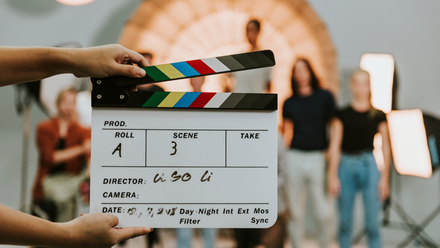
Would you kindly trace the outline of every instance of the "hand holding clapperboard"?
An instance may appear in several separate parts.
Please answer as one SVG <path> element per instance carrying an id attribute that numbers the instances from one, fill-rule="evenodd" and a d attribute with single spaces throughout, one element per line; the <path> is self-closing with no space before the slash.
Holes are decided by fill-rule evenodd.
<path id="1" fill-rule="evenodd" d="M 140 79 L 120 77 L 93 79 L 92 108 L 91 211 L 114 214 L 119 218 L 119 227 L 144 226 L 158 228 L 267 228 L 275 223 L 277 216 L 277 94 L 174 92 L 146 92 L 124 91 L 122 87 L 259 68 L 275 65 L 274 55 L 270 50 L 145 67 L 147 75 Z"/>

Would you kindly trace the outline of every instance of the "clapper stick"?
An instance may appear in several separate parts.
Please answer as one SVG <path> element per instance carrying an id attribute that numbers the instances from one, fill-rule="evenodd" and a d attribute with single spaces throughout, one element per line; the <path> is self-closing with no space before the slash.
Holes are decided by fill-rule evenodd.
<path id="1" fill-rule="evenodd" d="M 273 52 L 269 50 L 260 51 L 208 58 L 151 66 L 143 67 L 147 75 L 143 78 L 131 78 L 119 76 L 104 78 L 92 78 L 93 89 L 92 94 L 92 107 L 145 107 L 145 98 L 149 98 L 155 94 L 148 92 L 127 92 L 120 87 L 140 85 L 194 77 L 213 75 L 214 74 L 227 73 L 273 66 L 275 65 L 275 60 Z M 256 98 L 251 94 L 246 94 L 242 97 L 251 98 Z M 140 95 L 135 99 L 130 99 L 131 95 Z M 273 99 L 259 99 L 270 102 Z M 159 93 L 154 97 L 161 97 Z M 206 96 L 203 92 L 202 97 Z M 142 102 L 138 101 L 142 98 Z M 226 104 L 225 106 L 231 106 Z"/>

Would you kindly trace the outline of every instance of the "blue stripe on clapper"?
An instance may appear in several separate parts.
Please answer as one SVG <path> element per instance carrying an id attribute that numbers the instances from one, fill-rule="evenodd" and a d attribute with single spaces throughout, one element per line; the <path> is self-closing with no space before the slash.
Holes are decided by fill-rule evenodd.
<path id="1" fill-rule="evenodd" d="M 196 76 L 200 75 L 197 71 L 188 64 L 185 62 L 179 62 L 177 63 L 172 63 L 171 65 L 173 66 L 182 73 L 186 77 Z"/>
<path id="2" fill-rule="evenodd" d="M 186 92 L 180 99 L 173 107 L 176 108 L 187 108 L 189 107 L 191 103 L 193 103 L 196 98 L 202 93 L 199 92 Z"/>

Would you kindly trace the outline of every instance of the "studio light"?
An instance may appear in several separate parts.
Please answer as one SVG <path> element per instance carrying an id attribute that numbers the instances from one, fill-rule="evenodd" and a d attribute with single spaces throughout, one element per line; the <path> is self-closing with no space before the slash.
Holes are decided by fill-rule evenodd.
<path id="1" fill-rule="evenodd" d="M 396 169 L 399 174 L 415 176 L 426 178 L 432 177 L 432 167 L 423 117 L 421 110 L 417 109 L 415 110 L 407 110 L 391 111 L 387 118 L 392 146 L 393 156 Z"/>
<path id="2" fill-rule="evenodd" d="M 360 65 L 361 69 L 368 71 L 370 74 L 370 80 L 372 96 L 372 103 L 375 108 L 381 110 L 386 113 L 390 113 L 392 106 L 392 93 L 393 83 L 394 69 L 395 71 L 394 64 L 395 64 L 393 56 L 389 54 L 377 54 L 367 53 L 362 55 Z"/>
<path id="3" fill-rule="evenodd" d="M 94 1 L 95 0 L 56 0 L 57 2 L 67 5 L 74 6 L 78 6 L 88 4 Z"/>
<path id="4" fill-rule="evenodd" d="M 394 64 L 395 64 L 393 56 L 389 54 L 379 54 L 367 53 L 362 55 L 360 63 L 360 68 L 369 72 L 370 76 L 370 84 L 372 97 L 371 101 L 374 108 L 382 110 L 382 111 L 387 114 L 391 112 L 392 106 L 392 93 L 394 77 Z M 374 138 L 374 149 L 373 153 L 379 170 L 383 169 L 384 163 L 382 149 L 382 139 L 381 134 L 377 133 Z"/>

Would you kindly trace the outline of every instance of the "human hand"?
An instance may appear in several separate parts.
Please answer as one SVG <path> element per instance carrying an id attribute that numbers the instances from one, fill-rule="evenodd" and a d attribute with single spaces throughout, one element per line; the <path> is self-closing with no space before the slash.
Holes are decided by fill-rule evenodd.
<path id="1" fill-rule="evenodd" d="M 141 67 L 148 66 L 148 63 L 144 57 L 138 53 L 117 44 L 111 44 L 113 45 L 108 45 L 86 48 L 70 49 L 71 73 L 78 77 L 91 77 L 102 78 L 112 76 L 124 76 L 138 78 L 144 77 L 146 73 L 144 70 L 132 64 L 135 64 Z"/>
<path id="2" fill-rule="evenodd" d="M 78 218 L 66 223 L 59 223 L 60 227 L 65 229 L 66 232 L 70 233 L 70 239 L 63 244 L 62 247 L 70 248 L 71 247 L 81 247 L 86 248 L 90 247 L 109 248 L 122 241 L 146 234 L 152 231 L 152 228 L 140 227 L 136 227 L 114 228 L 118 223 L 118 218 L 113 215 L 98 213 L 94 213 L 92 214 L 83 214 Z"/>
<path id="3" fill-rule="evenodd" d="M 340 180 L 339 180 L 338 176 L 329 176 L 328 181 L 328 190 L 330 194 L 331 195 L 336 198 L 339 197 L 341 190 Z"/>
<path id="4" fill-rule="evenodd" d="M 381 201 L 385 200 L 388 197 L 389 193 L 389 182 L 385 177 L 381 177 L 378 184 L 378 194 Z"/>

